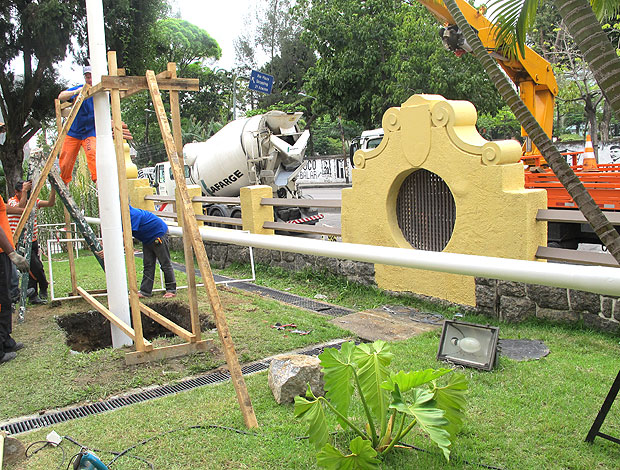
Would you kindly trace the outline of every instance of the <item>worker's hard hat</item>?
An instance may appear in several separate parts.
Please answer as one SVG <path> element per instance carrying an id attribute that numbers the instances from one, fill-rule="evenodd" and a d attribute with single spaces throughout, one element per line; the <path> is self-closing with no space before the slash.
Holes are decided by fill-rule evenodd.
<path id="1" fill-rule="evenodd" d="M 92 72 L 91 66 L 87 65 L 89 66 L 84 66 L 83 69 L 83 74 L 89 73 L 93 73 Z"/>
<path id="2" fill-rule="evenodd" d="M 590 135 L 587 135 L 586 140 L 584 151 L 583 166 L 583 171 L 594 171 L 598 170 L 597 164 Z"/>

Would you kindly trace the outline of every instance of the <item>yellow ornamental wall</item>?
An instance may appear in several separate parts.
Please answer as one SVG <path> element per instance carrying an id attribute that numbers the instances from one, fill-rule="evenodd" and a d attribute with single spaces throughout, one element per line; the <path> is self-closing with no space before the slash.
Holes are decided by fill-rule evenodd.
<path id="1" fill-rule="evenodd" d="M 400 107 L 390 108 L 383 116 L 384 139 L 376 149 L 355 152 L 351 188 L 342 190 L 342 236 L 344 242 L 407 248 L 412 249 L 418 238 L 407 240 L 398 223 L 397 202 L 404 181 L 417 170 L 426 170 L 440 177 L 447 186 L 454 200 L 455 215 L 452 233 L 445 236 L 445 247 L 440 251 L 519 259 L 534 260 L 537 247 L 546 244 L 546 223 L 536 221 L 537 210 L 546 208 L 546 191 L 524 189 L 524 169 L 520 162 L 521 148 L 517 141 L 487 141 L 479 135 L 475 127 L 477 115 L 474 105 L 465 101 L 450 101 L 438 95 L 414 95 Z M 408 291 L 475 306 L 475 286 L 473 277 L 390 266 L 375 265 L 375 279 L 380 288 L 396 291 Z M 412 211 L 422 211 L 430 217 L 439 213 L 434 206 L 416 199 Z M 410 212 L 404 212 L 404 220 L 408 220 Z"/>

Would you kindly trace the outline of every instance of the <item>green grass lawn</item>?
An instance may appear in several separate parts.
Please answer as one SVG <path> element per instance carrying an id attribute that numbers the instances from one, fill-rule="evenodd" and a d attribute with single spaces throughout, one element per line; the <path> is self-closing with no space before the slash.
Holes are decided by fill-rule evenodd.
<path id="1" fill-rule="evenodd" d="M 481 469 L 484 465 L 505 469 L 615 470 L 620 467 L 620 445 L 598 438 L 592 446 L 583 442 L 619 369 L 620 337 L 572 327 L 535 322 L 500 325 L 500 337 L 543 340 L 552 352 L 541 360 L 521 362 L 502 357 L 493 372 L 463 369 L 469 380 L 470 393 L 465 426 L 454 442 L 450 464 L 420 431 L 413 434 L 408 442 L 428 452 L 398 449 L 382 462 L 383 469 Z M 186 429 L 192 426 L 215 425 L 245 430 L 233 387 L 230 383 L 204 387 L 93 417 L 76 420 L 52 427 L 61 435 L 68 435 L 90 448 L 118 451 L 151 438 L 156 438 L 134 449 L 131 454 L 148 460 L 156 469 L 219 468 L 285 469 L 316 468 L 315 451 L 308 441 L 295 438 L 306 435 L 307 427 L 293 416 L 293 405 L 277 406 L 267 384 L 266 372 L 245 378 L 260 427 L 253 436 L 222 429 Z M 87 309 L 85 303 L 56 307 L 31 308 L 26 323 L 15 327 L 15 336 L 29 343 L 16 360 L 0 368 L 1 388 L 0 417 L 10 417 L 72 403 L 95 400 L 120 391 L 155 383 L 172 382 L 187 375 L 212 368 L 217 362 L 206 354 L 127 368 L 122 359 L 123 351 L 105 350 L 87 354 L 71 354 L 52 316 Z M 241 362 L 279 352 L 347 335 L 326 322 L 324 317 L 231 289 L 219 289 Z M 450 315 L 454 310 L 403 297 L 385 296 L 380 291 L 327 276 L 305 277 L 259 268 L 259 282 L 291 292 L 322 293 L 332 302 L 338 293 L 341 305 L 363 308 L 414 303 L 417 307 Z M 395 357 L 390 367 L 393 371 L 441 367 L 436 358 L 439 331 L 391 344 Z M 45 448 L 15 468 L 19 469 L 58 469 L 62 458 L 59 449 Z M 601 431 L 620 438 L 620 398 L 613 405 Z M 313 329 L 312 337 L 285 335 L 269 326 L 276 322 L 295 322 L 302 329 Z M 148 469 L 146 462 L 124 457 L 111 467 L 121 469 Z M 51 428 L 18 436 L 25 445 L 44 438 Z M 483 317 L 466 314 L 465 321 L 497 324 Z M 67 441 L 63 445 L 68 457 L 80 449 Z M 206 294 L 200 293 L 201 310 L 208 310 Z M 343 445 L 347 436 L 337 434 L 333 439 Z M 112 459 L 112 454 L 100 453 L 106 463 Z M 234 276 L 236 268 L 223 273 Z"/>
<path id="2" fill-rule="evenodd" d="M 13 336 L 27 345 L 14 361 L 0 367 L 0 382 L 5 399 L 0 400 L 0 420 L 85 401 L 94 401 L 127 390 L 155 384 L 170 383 L 188 376 L 199 374 L 225 364 L 216 330 L 203 331 L 203 339 L 212 339 L 215 343 L 212 351 L 169 360 L 134 366 L 125 366 L 124 355 L 130 348 L 116 349 L 108 348 L 88 353 L 74 354 L 65 342 L 65 332 L 57 325 L 56 318 L 93 309 L 80 299 L 28 308 L 25 322 L 20 324 L 15 319 Z M 345 331 L 328 323 L 329 318 L 231 288 L 220 287 L 219 292 L 240 363 L 253 361 L 275 354 L 347 336 Z M 79 285 L 90 290 L 106 286 L 100 283 L 103 273 L 93 256 L 76 259 Z M 305 336 L 288 333 L 271 328 L 276 322 L 297 324 L 300 329 L 313 331 Z M 211 312 L 206 289 L 198 288 L 199 311 L 210 316 Z M 65 279 L 59 279 L 59 284 L 66 283 L 61 293 L 69 290 L 67 264 L 55 263 L 54 274 L 64 275 Z M 179 338 L 154 339 L 156 347 L 183 342 Z M 187 290 L 179 290 L 176 301 L 187 303 Z M 146 304 L 164 301 L 160 293 L 147 300 Z M 185 283 L 184 275 L 177 272 L 177 283 Z M 139 274 L 142 260 L 136 259 Z M 105 302 L 105 297 L 99 297 L 100 301 Z"/>
<path id="3" fill-rule="evenodd" d="M 420 433 L 415 433 L 409 442 L 428 451 L 399 450 L 385 459 L 382 469 L 477 469 L 482 464 L 505 469 L 617 469 L 620 461 L 620 446 L 597 437 L 593 446 L 582 442 L 617 372 L 619 347 L 617 339 L 591 332 L 536 325 L 501 325 L 502 337 L 541 338 L 551 349 L 551 355 L 538 361 L 518 362 L 503 357 L 493 372 L 480 372 L 466 368 L 471 391 L 465 426 L 454 444 L 451 463 L 446 463 L 436 448 Z M 231 383 L 202 388 L 105 414 L 55 426 L 55 430 L 93 448 L 118 451 L 154 436 L 160 437 L 135 449 L 132 454 L 150 460 L 157 469 L 220 468 L 292 469 L 315 468 L 314 450 L 306 440 L 294 439 L 306 434 L 306 427 L 293 417 L 293 405 L 277 406 L 267 385 L 267 373 L 260 373 L 247 378 L 249 390 L 260 426 L 254 437 L 220 429 L 186 430 L 163 435 L 166 431 L 200 425 L 217 425 L 245 429 Z M 438 333 L 428 333 L 422 336 L 393 344 L 394 357 L 393 368 L 415 369 L 440 366 L 435 360 Z M 19 469 L 54 469 L 60 458 L 59 450 L 45 449 L 23 464 Z M 601 430 L 620 437 L 620 403 L 616 403 Z M 131 469 L 149 468 L 142 462 L 124 459 L 116 468 Z M 47 429 L 19 437 L 26 444 L 44 438 Z M 68 455 L 77 449 L 71 443 L 65 443 Z M 107 463 L 113 456 L 102 453 Z M 337 441 L 344 441 L 344 436 L 336 436 Z"/>

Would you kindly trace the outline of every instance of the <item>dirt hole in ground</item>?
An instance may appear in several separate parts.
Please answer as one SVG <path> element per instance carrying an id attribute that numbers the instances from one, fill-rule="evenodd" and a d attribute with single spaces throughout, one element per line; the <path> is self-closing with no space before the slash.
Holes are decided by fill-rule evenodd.
<path id="1" fill-rule="evenodd" d="M 66 334 L 66 343 L 72 351 L 85 352 L 91 352 L 112 346 L 110 323 L 103 315 L 94 310 L 80 312 L 56 318 L 57 323 Z M 179 301 L 167 302 L 169 301 L 148 303 L 148 306 L 163 316 L 185 329 L 191 331 L 190 311 L 188 306 Z M 173 337 L 174 333 L 142 314 L 142 322 L 144 337 L 149 340 L 159 337 Z M 207 315 L 200 313 L 201 331 L 215 328 L 215 325 Z"/>

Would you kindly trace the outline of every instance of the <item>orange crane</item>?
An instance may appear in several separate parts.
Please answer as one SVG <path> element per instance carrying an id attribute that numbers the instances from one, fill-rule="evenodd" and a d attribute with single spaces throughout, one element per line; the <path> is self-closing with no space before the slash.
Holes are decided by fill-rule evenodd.
<path id="1" fill-rule="evenodd" d="M 475 8 L 464 0 L 455 0 L 469 24 L 476 30 L 482 43 L 517 87 L 521 98 L 548 136 L 552 138 L 554 103 L 559 89 L 550 63 L 525 45 L 525 54 L 512 58 L 504 56 L 496 41 L 493 30 L 496 26 L 484 16 L 486 7 Z M 576 205 L 551 169 L 544 169 L 546 162 L 522 128 L 522 136 L 527 137 L 523 146 L 523 161 L 530 171 L 525 171 L 525 188 L 541 188 L 547 190 L 549 208 L 576 209 Z M 599 165 L 593 172 L 577 164 L 577 152 L 563 154 L 572 158 L 572 167 L 599 206 L 607 211 L 620 211 L 620 164 Z M 472 51 L 451 15 L 443 3 L 430 0 L 417 0 L 431 12 L 442 25 L 441 35 L 444 46 L 459 55 Z M 574 245 L 576 241 L 586 241 L 591 230 L 573 225 L 569 228 L 564 224 L 549 223 L 550 241 L 563 242 Z M 598 239 L 593 234 L 587 241 L 597 243 Z"/>
<path id="2" fill-rule="evenodd" d="M 455 0 L 469 24 L 476 30 L 483 44 L 517 87 L 521 98 L 548 136 L 552 138 L 555 96 L 558 92 L 558 86 L 550 63 L 530 48 L 525 45 L 525 54 L 517 58 L 509 58 L 503 55 L 495 39 L 493 30 L 496 26 L 484 16 L 485 8 L 476 9 L 464 0 Z M 444 4 L 430 0 L 417 0 L 432 13 L 443 26 L 442 33 L 442 39 L 445 47 L 459 55 L 471 51 L 458 27 Z M 522 136 L 526 137 L 523 149 L 525 158 L 540 154 L 523 129 Z M 533 160 L 524 162 L 533 165 Z"/>

